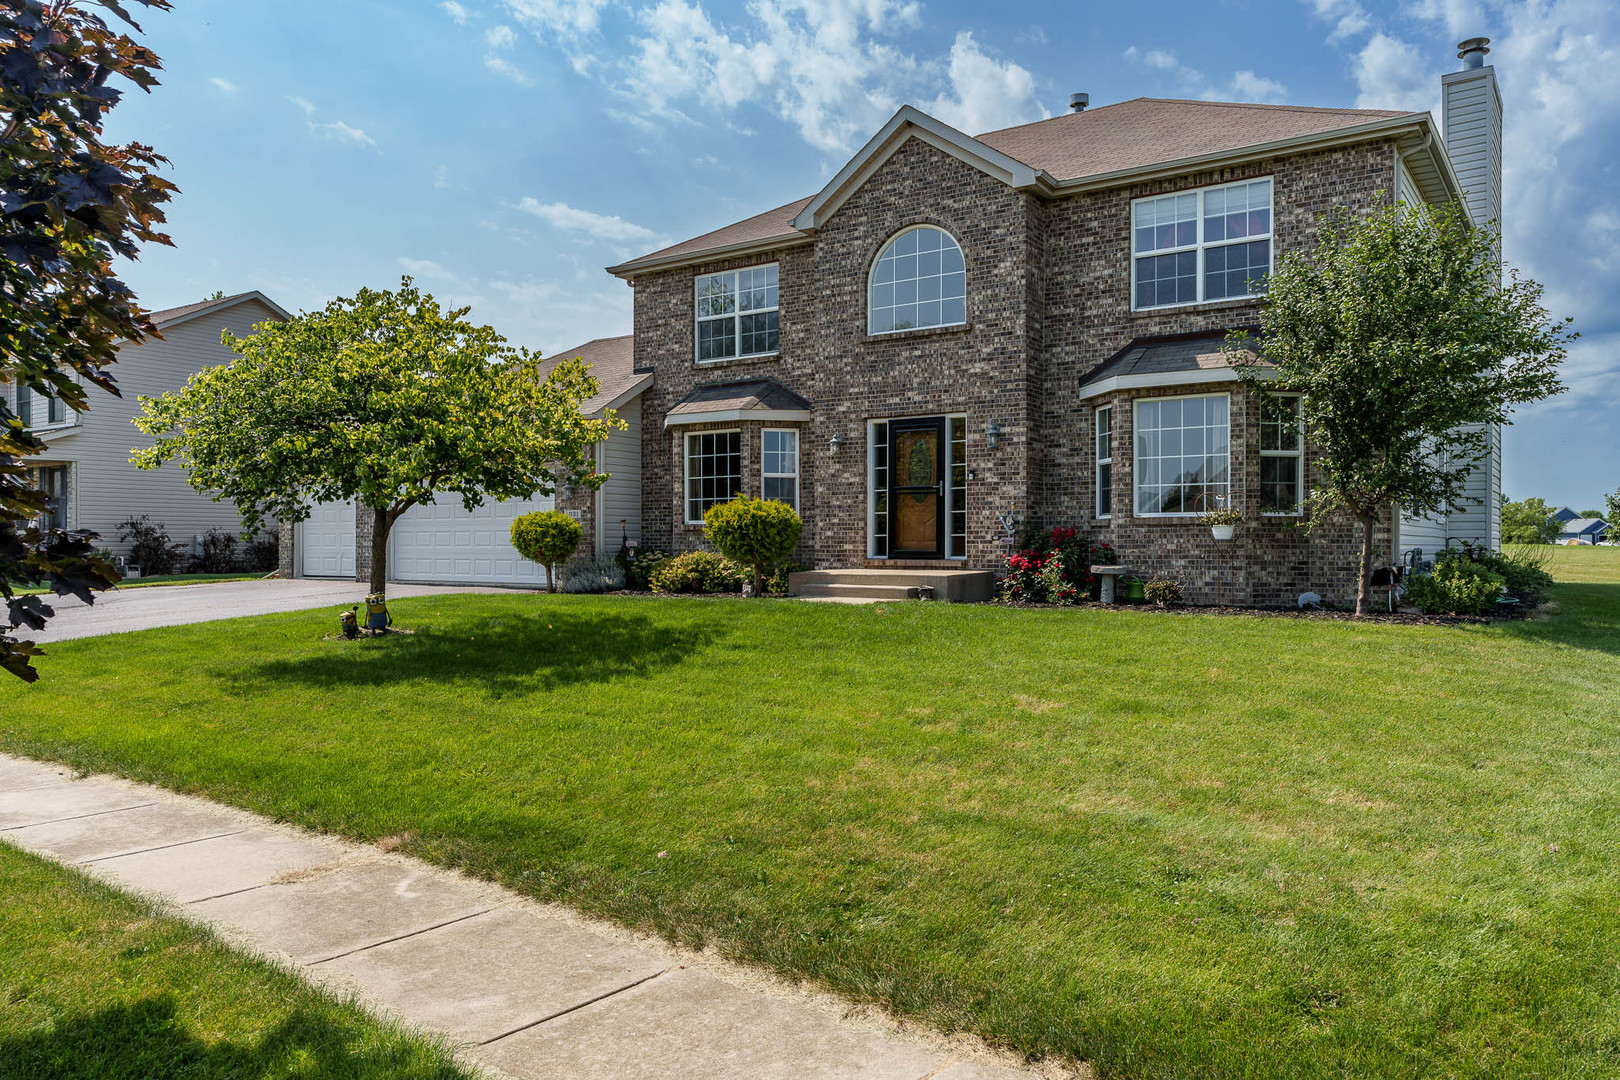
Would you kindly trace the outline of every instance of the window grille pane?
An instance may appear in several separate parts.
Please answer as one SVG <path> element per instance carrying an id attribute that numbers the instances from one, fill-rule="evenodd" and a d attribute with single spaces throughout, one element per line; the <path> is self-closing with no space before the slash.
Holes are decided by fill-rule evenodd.
<path id="1" fill-rule="evenodd" d="M 1135 505 L 1139 514 L 1192 514 L 1222 507 L 1229 492 L 1228 399 L 1223 396 L 1137 402 L 1136 411 Z M 1103 506 L 1104 464 L 1100 448 L 1098 506 Z M 1111 466 L 1106 473 L 1111 484 Z"/>
<path id="2" fill-rule="evenodd" d="M 927 326 L 960 324 L 965 321 L 965 265 L 959 245 L 944 231 L 921 226 L 897 236 L 878 258 L 869 293 L 869 333 L 881 333 Z"/>

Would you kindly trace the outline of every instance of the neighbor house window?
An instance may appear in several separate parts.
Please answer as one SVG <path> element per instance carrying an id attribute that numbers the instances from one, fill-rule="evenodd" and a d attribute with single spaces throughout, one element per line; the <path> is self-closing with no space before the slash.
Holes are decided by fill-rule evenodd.
<path id="1" fill-rule="evenodd" d="M 792 430 L 768 430 L 762 431 L 762 498 L 781 501 L 797 511 L 799 507 L 798 431 Z"/>
<path id="2" fill-rule="evenodd" d="M 58 426 L 67 423 L 67 409 L 62 400 L 55 397 L 46 397 L 35 394 L 28 386 L 19 384 L 17 390 L 17 406 L 15 411 L 25 428 L 37 427 Z"/>
<path id="3" fill-rule="evenodd" d="M 878 334 L 927 327 L 965 324 L 965 264 L 961 248 L 948 233 L 930 226 L 916 226 L 899 233 L 885 247 L 874 264 L 869 279 L 869 333 Z"/>
<path id="4" fill-rule="evenodd" d="M 742 490 L 741 434 L 737 431 L 695 433 L 686 435 L 686 519 L 688 524 L 701 524 L 705 513 L 711 506 L 734 499 Z"/>
<path id="5" fill-rule="evenodd" d="M 696 279 L 696 360 L 704 362 L 777 353 L 779 345 L 779 298 L 778 265 L 770 265 L 701 276 Z"/>
<path id="6" fill-rule="evenodd" d="M 1135 455 L 1134 459 L 1135 515 L 1191 515 L 1226 507 L 1229 493 L 1229 399 L 1225 394 L 1172 398 L 1145 399 L 1134 402 Z"/>
<path id="7" fill-rule="evenodd" d="M 1303 499 L 1303 442 L 1299 396 L 1278 394 L 1261 413 L 1260 436 L 1260 491 L 1261 513 L 1271 515 L 1298 515 Z M 1274 413 L 1273 407 L 1282 407 L 1283 413 Z"/>
<path id="8" fill-rule="evenodd" d="M 1272 180 L 1266 178 L 1160 197 L 1135 200 L 1132 205 L 1133 308 L 1144 309 L 1244 297 L 1261 293 L 1272 262 Z"/>
<path id="9" fill-rule="evenodd" d="M 1096 517 L 1101 518 L 1111 518 L 1112 474 L 1111 463 L 1112 406 L 1097 409 L 1095 415 L 1096 493 Z"/>

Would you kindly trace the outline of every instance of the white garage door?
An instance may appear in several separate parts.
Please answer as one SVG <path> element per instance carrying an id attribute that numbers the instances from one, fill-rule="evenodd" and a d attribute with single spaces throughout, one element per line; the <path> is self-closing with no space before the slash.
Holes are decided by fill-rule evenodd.
<path id="1" fill-rule="evenodd" d="M 553 500 L 547 497 L 501 503 L 489 502 L 470 512 L 463 508 L 459 496 L 447 493 L 437 504 L 412 506 L 393 526 L 389 578 L 400 582 L 544 586 L 545 569 L 520 557 L 510 543 L 511 521 L 523 514 L 552 508 Z"/>
<path id="2" fill-rule="evenodd" d="M 319 504 L 313 507 L 310 516 L 300 527 L 297 535 L 302 547 L 302 574 L 307 577 L 325 577 L 353 579 L 355 574 L 355 540 L 356 520 L 354 503 Z"/>

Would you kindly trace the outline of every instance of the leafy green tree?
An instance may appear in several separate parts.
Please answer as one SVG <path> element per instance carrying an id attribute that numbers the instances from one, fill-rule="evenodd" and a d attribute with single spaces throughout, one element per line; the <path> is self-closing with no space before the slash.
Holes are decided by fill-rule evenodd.
<path id="1" fill-rule="evenodd" d="M 1264 403 L 1267 390 L 1287 389 L 1301 394 L 1302 420 L 1320 461 L 1320 481 L 1313 486 L 1306 511 L 1308 528 L 1340 510 L 1353 516 L 1362 533 L 1356 613 L 1368 612 L 1376 526 L 1382 515 L 1400 511 L 1428 514 L 1461 503 L 1471 466 L 1486 450 L 1489 426 L 1508 423 L 1511 407 L 1562 392 L 1557 370 L 1574 335 L 1541 305 L 1542 287 L 1511 272 L 1505 284 L 1494 251 L 1494 226 L 1473 228 L 1459 203 L 1440 208 L 1397 204 L 1363 217 L 1343 213 L 1323 221 L 1315 252 L 1283 254 L 1270 278 L 1260 320 L 1264 359 L 1257 358 L 1245 334 L 1233 334 L 1227 345 L 1229 360 Z"/>
<path id="2" fill-rule="evenodd" d="M 248 338 L 223 337 L 238 359 L 196 374 L 183 389 L 142 400 L 143 413 L 135 423 L 158 441 L 132 459 L 148 470 L 178 459 L 194 488 L 237 504 L 250 534 L 268 520 L 301 521 L 316 503 L 353 500 L 374 512 L 369 588 L 385 593 L 387 545 L 390 529 L 411 506 L 455 493 L 470 510 L 485 500 L 551 495 L 564 480 L 594 490 L 607 478 L 594 472 L 592 447 L 622 422 L 611 416 L 594 421 L 580 414 L 580 403 L 597 392 L 598 384 L 579 360 L 562 362 L 546 378 L 538 355 L 512 347 L 490 327 L 470 324 L 466 308 L 446 311 L 406 277 L 397 291 L 365 290 L 284 322 L 260 324 Z"/>
<path id="3" fill-rule="evenodd" d="M 521 515 L 513 521 L 510 532 L 513 547 L 522 557 L 546 567 L 548 592 L 557 592 L 557 565 L 567 560 L 579 546 L 583 533 L 581 523 L 562 511 L 556 509 Z"/>
<path id="4" fill-rule="evenodd" d="M 1504 500 L 1501 510 L 1502 538 L 1505 542 L 1523 544 L 1548 544 L 1556 541 L 1561 532 L 1561 524 L 1552 517 L 1554 510 L 1538 497 L 1520 501 Z"/>
<path id="5" fill-rule="evenodd" d="M 120 79 L 145 90 L 156 84 L 157 55 L 80 3 L 9 0 L 0 6 L 0 331 L 0 383 L 9 383 L 82 412 L 91 408 L 87 386 L 118 394 L 110 368 L 120 339 L 136 342 L 157 331 L 115 270 L 115 259 L 135 258 L 142 243 L 168 244 L 161 207 L 177 189 L 153 171 L 166 161 L 142 143 L 110 144 L 103 141 L 103 120 L 121 98 Z M 94 533 L 42 527 L 49 501 L 23 463 L 47 449 L 0 396 L 0 596 L 7 606 L 0 628 L 0 668 L 31 682 L 39 677 L 30 660 L 42 652 L 17 630 L 42 630 L 55 611 L 41 596 L 18 592 L 33 585 L 93 603 L 95 592 L 118 582 L 114 567 L 94 555 Z M 98 4 L 139 34 L 140 29 L 116 2 Z M 149 8 L 168 9 L 168 0 L 136 0 Z"/>
<path id="6" fill-rule="evenodd" d="M 1594 509 L 1585 509 L 1578 512 L 1581 517 L 1586 518 L 1593 518 L 1604 519 L 1605 511 Z"/>
<path id="7" fill-rule="evenodd" d="M 1620 487 L 1614 493 L 1605 496 L 1605 502 L 1608 511 L 1603 520 L 1620 529 Z"/>
<path id="8" fill-rule="evenodd" d="M 764 596 L 763 581 L 766 572 L 775 564 L 789 555 L 798 544 L 802 531 L 802 521 L 793 508 L 780 501 L 755 499 L 744 496 L 710 507 L 704 515 L 704 534 L 725 557 L 753 569 L 753 594 L 757 597 Z"/>

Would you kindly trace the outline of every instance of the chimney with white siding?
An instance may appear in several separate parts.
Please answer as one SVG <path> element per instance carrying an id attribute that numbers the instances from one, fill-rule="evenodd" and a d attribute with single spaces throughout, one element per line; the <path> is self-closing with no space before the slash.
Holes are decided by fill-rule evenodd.
<path id="1" fill-rule="evenodd" d="M 1442 76 L 1442 120 L 1444 141 L 1455 171 L 1466 194 L 1466 203 L 1476 227 L 1500 221 L 1502 176 L 1502 103 L 1493 66 L 1484 63 L 1489 50 L 1489 38 L 1471 38 L 1459 44 L 1458 53 L 1463 69 Z"/>

